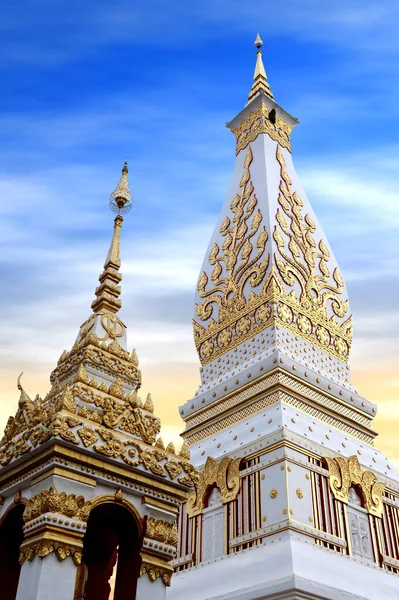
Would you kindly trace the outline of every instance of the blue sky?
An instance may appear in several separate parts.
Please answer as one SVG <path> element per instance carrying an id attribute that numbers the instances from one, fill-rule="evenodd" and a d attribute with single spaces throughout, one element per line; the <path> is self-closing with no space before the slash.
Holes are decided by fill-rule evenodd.
<path id="1" fill-rule="evenodd" d="M 3 283 L 0 301 L 3 317 L 0 339 L 1 376 L 0 423 L 15 409 L 17 375 L 24 370 L 26 386 L 31 394 L 47 392 L 49 373 L 64 348 L 71 347 L 80 324 L 87 316 L 111 233 L 112 219 L 107 200 L 118 179 L 123 162 L 128 157 L 134 206 L 123 227 L 123 317 L 129 326 L 129 344 L 136 346 L 142 364 L 145 391 L 153 390 L 156 407 L 171 436 L 181 429 L 176 406 L 192 395 L 198 383 L 198 366 L 191 331 L 194 286 L 211 232 L 223 201 L 234 166 L 234 138 L 223 125 L 243 108 L 250 87 L 255 61 L 253 42 L 258 29 L 264 41 L 264 62 L 276 101 L 301 121 L 292 136 L 294 161 L 304 186 L 328 236 L 348 284 L 355 325 L 352 364 L 354 381 L 361 393 L 380 403 L 380 447 L 394 453 L 399 383 L 398 249 L 399 205 L 399 35 L 399 4 L 394 1 L 352 1 L 288 0 L 277 5 L 265 2 L 153 0 L 144 3 L 92 1 L 60 3 L 25 0 L 3 7 L 0 29 L 0 197 L 0 261 Z"/>

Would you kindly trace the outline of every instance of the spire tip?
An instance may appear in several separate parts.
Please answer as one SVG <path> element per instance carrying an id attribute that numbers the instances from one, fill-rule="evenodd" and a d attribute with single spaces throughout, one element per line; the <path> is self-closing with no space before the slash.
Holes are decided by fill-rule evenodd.
<path id="1" fill-rule="evenodd" d="M 262 48 L 263 44 L 263 41 L 260 36 L 258 32 L 254 43 L 254 44 L 258 51 Z"/>
<path id="2" fill-rule="evenodd" d="M 112 193 L 110 197 L 110 206 L 112 211 L 118 213 L 118 215 L 124 214 L 130 211 L 132 207 L 132 196 L 130 192 L 128 181 L 128 164 L 125 160 L 120 179 L 115 189 Z"/>

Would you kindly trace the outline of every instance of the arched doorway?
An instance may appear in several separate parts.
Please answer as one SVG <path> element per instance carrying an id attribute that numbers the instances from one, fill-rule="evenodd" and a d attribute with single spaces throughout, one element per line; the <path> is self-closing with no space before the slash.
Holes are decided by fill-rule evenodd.
<path id="1" fill-rule="evenodd" d="M 19 561 L 20 547 L 24 537 L 23 530 L 23 520 L 24 504 L 17 504 L 11 508 L 4 518 L 0 525 L 0 578 L 1 596 L 2 600 L 15 600 L 17 591 L 21 567 Z"/>
<path id="2" fill-rule="evenodd" d="M 83 542 L 83 569 L 85 570 L 82 597 L 87 600 L 125 600 L 127 589 L 130 597 L 135 598 L 137 582 L 140 572 L 140 553 L 142 541 L 136 520 L 132 513 L 123 505 L 107 502 L 97 506 L 91 511 L 88 522 L 87 529 Z M 113 590 L 110 581 L 113 572 L 115 576 Z"/>

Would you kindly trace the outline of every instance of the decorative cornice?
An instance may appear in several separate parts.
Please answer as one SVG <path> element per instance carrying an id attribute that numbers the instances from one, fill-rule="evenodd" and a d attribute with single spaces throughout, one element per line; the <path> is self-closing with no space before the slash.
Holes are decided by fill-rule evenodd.
<path id="1" fill-rule="evenodd" d="M 23 515 L 23 520 L 26 523 L 46 513 L 54 513 L 59 514 L 82 521 L 87 522 L 91 508 L 91 503 L 85 500 L 83 496 L 78 496 L 74 494 L 66 494 L 66 492 L 58 492 L 56 488 L 52 485 L 49 490 L 44 490 L 39 493 L 28 500 Z"/>
<path id="2" fill-rule="evenodd" d="M 81 562 L 82 556 L 82 546 L 74 544 L 68 541 L 49 539 L 42 539 L 40 540 L 24 542 L 21 547 L 19 561 L 21 565 L 26 561 L 30 562 L 37 556 L 42 559 L 43 559 L 53 552 L 57 555 L 58 560 L 63 561 L 70 556 L 77 567 Z"/>
<path id="3" fill-rule="evenodd" d="M 141 551 L 142 562 L 140 572 L 141 577 L 146 573 L 151 582 L 155 582 L 160 577 L 165 586 L 170 586 L 171 582 L 171 578 L 173 573 L 173 568 L 166 559 L 163 560 L 146 551 Z"/>
<path id="4" fill-rule="evenodd" d="M 236 154 L 247 147 L 249 143 L 254 141 L 260 134 L 267 134 L 272 139 L 276 141 L 283 147 L 291 151 L 290 136 L 293 126 L 287 124 L 283 117 L 276 117 L 276 113 L 274 109 L 270 110 L 262 100 L 258 107 L 253 111 L 249 113 L 248 117 L 241 122 L 238 127 L 231 129 L 236 139 Z"/>
<path id="5" fill-rule="evenodd" d="M 354 455 L 347 459 L 338 456 L 334 458 L 325 457 L 330 474 L 330 488 L 335 498 L 345 503 L 348 503 L 349 497 L 349 489 L 352 485 L 356 485 L 361 492 L 365 507 L 369 513 L 377 517 L 381 518 L 383 514 L 383 504 L 382 495 L 386 485 L 384 482 L 378 481 L 376 476 L 372 471 L 362 469 L 357 457 Z"/>

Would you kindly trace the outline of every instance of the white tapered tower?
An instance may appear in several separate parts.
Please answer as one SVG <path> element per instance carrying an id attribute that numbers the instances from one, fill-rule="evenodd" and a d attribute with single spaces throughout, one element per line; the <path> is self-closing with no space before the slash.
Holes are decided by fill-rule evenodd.
<path id="1" fill-rule="evenodd" d="M 253 84 L 245 107 L 228 125 L 236 139 L 236 164 L 232 181 L 204 259 L 197 286 L 193 324 L 195 341 L 201 363 L 201 386 L 180 411 L 187 427 L 183 435 L 190 447 L 192 462 L 202 471 L 198 485 L 183 508 L 179 526 L 179 552 L 169 597 L 174 600 L 290 598 L 399 598 L 398 476 L 392 466 L 374 446 L 376 434 L 371 424 L 377 407 L 357 394 L 351 383 L 348 362 L 352 338 L 352 321 L 345 283 L 328 242 L 296 174 L 292 158 L 291 133 L 297 121 L 274 100 L 262 61 L 262 42 L 258 34 L 255 42 L 257 58 Z"/>

